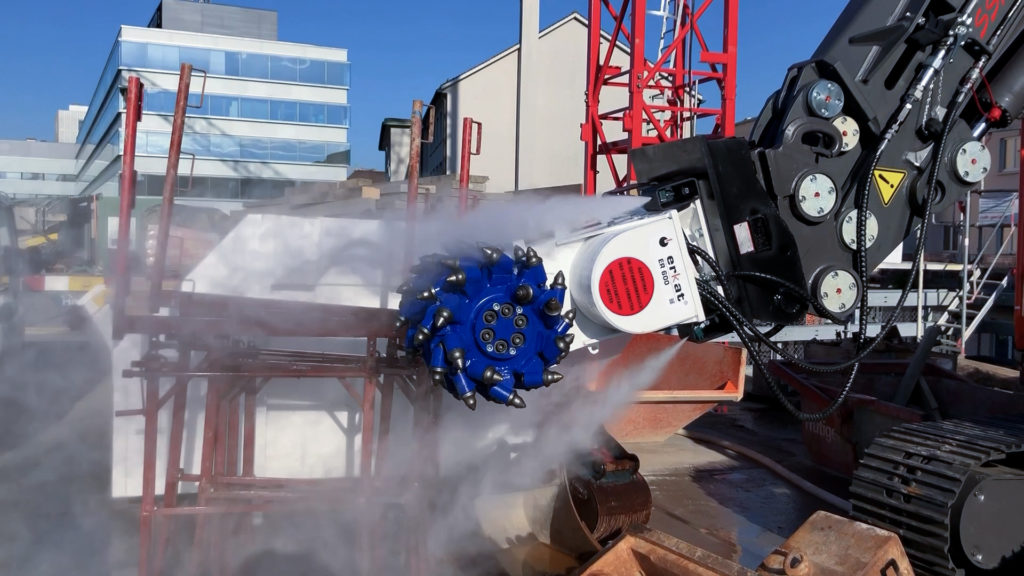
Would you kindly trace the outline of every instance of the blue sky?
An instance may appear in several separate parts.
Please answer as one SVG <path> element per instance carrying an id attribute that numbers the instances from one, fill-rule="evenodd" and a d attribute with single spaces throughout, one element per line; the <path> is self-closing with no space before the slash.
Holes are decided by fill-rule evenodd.
<path id="1" fill-rule="evenodd" d="M 438 84 L 518 42 L 518 0 L 381 1 L 305 0 L 232 0 L 223 3 L 278 10 L 280 40 L 348 48 L 352 64 L 351 129 L 353 168 L 382 168 L 383 156 L 376 148 L 380 122 L 386 116 L 408 117 L 413 99 L 429 100 Z M 155 7 L 157 0 L 110 0 L 99 2 L 61 0 L 11 1 L 5 7 L 5 17 L 0 21 L 0 77 L 6 80 L 0 90 L 0 139 L 38 138 L 52 140 L 55 111 L 71 103 L 87 104 L 120 24 L 145 26 Z M 766 97 L 779 85 L 788 66 L 809 57 L 846 3 L 835 0 L 746 0 L 740 2 L 737 118 L 757 115 Z M 551 24 L 574 10 L 587 16 L 587 0 L 541 0 L 541 27 Z M 657 8 L 657 0 L 647 0 L 651 9 Z"/>

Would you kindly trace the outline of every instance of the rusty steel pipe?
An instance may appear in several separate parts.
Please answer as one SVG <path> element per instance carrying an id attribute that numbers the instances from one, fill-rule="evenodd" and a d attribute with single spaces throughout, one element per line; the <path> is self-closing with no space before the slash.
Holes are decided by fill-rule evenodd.
<path id="1" fill-rule="evenodd" d="M 468 201 L 471 169 L 470 168 L 472 156 L 479 155 L 481 150 L 482 130 L 482 123 L 473 120 L 470 116 L 463 119 L 462 134 L 462 141 L 460 165 L 459 194 L 459 216 L 463 215 L 468 209 Z M 475 149 L 473 149 L 473 125 L 477 126 L 477 136 Z"/>
<path id="2" fill-rule="evenodd" d="M 167 251 L 179 165 L 192 71 L 192 64 L 182 62 L 181 66 L 169 147 L 167 166 L 164 183 L 155 255 L 151 270 L 151 280 L 149 300 L 150 313 L 156 313 L 159 309 L 166 262 Z"/>
<path id="3" fill-rule="evenodd" d="M 126 103 L 123 155 L 120 187 L 118 231 L 115 258 L 115 284 L 113 312 L 113 338 L 118 341 L 123 335 L 123 319 L 130 283 L 128 264 L 130 252 L 130 244 L 131 215 L 135 205 L 135 156 L 137 129 L 141 115 L 143 86 L 139 77 L 130 75 L 125 97 Z"/>

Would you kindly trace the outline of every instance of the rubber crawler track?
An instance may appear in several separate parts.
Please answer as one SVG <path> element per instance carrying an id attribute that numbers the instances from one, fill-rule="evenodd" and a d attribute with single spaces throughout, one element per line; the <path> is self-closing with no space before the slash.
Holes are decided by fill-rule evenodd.
<path id="1" fill-rule="evenodd" d="M 959 536 L 951 531 L 960 508 L 956 503 L 971 470 L 988 462 L 1001 460 L 1010 454 L 1024 451 L 1024 426 L 1014 423 L 982 424 L 953 420 L 899 425 L 876 438 L 866 452 L 854 475 L 851 487 L 852 516 L 858 520 L 898 534 L 918 576 L 957 576 L 961 573 L 953 561 L 958 556 Z"/>

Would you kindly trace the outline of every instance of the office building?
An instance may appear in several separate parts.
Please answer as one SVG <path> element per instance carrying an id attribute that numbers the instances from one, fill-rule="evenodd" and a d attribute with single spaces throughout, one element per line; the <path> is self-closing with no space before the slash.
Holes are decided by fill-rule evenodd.
<path id="1" fill-rule="evenodd" d="M 130 75 L 139 76 L 145 87 L 143 113 L 136 146 L 137 194 L 142 197 L 162 194 L 175 100 L 182 62 L 194 66 L 190 101 L 182 147 L 180 196 L 233 201 L 276 197 L 295 185 L 346 180 L 349 162 L 348 125 L 349 63 L 345 49 L 278 41 L 276 12 L 180 0 L 163 0 L 147 27 L 120 26 L 78 134 L 79 194 L 117 196 L 123 146 L 125 107 L 123 91 Z"/>

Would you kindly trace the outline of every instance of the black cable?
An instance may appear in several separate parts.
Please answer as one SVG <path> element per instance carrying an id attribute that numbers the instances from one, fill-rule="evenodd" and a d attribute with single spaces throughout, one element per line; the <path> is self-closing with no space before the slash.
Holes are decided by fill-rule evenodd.
<path id="1" fill-rule="evenodd" d="M 824 420 L 834 413 L 845 401 L 854 382 L 859 368 L 859 363 L 854 365 L 843 388 L 833 401 L 821 411 L 813 413 L 804 412 L 795 406 L 786 398 L 774 377 L 770 374 L 766 365 L 746 333 L 742 330 L 737 330 L 736 334 L 745 348 L 751 352 L 751 359 L 755 367 L 766 381 L 774 396 L 784 408 L 788 412 L 799 420 L 806 422 L 815 422 Z M 716 290 L 702 281 L 698 286 L 699 292 L 710 298 L 717 304 L 721 303 L 720 296 Z M 744 320 L 732 306 L 721 306 L 718 308 L 735 322 L 740 323 Z"/>
<path id="2" fill-rule="evenodd" d="M 841 325 L 846 324 L 843 320 L 826 309 L 818 300 L 796 285 L 782 278 L 764 273 L 757 272 L 736 271 L 727 274 L 727 276 L 742 278 L 761 279 L 775 283 L 786 289 L 813 307 L 818 316 L 819 316 Z"/>

